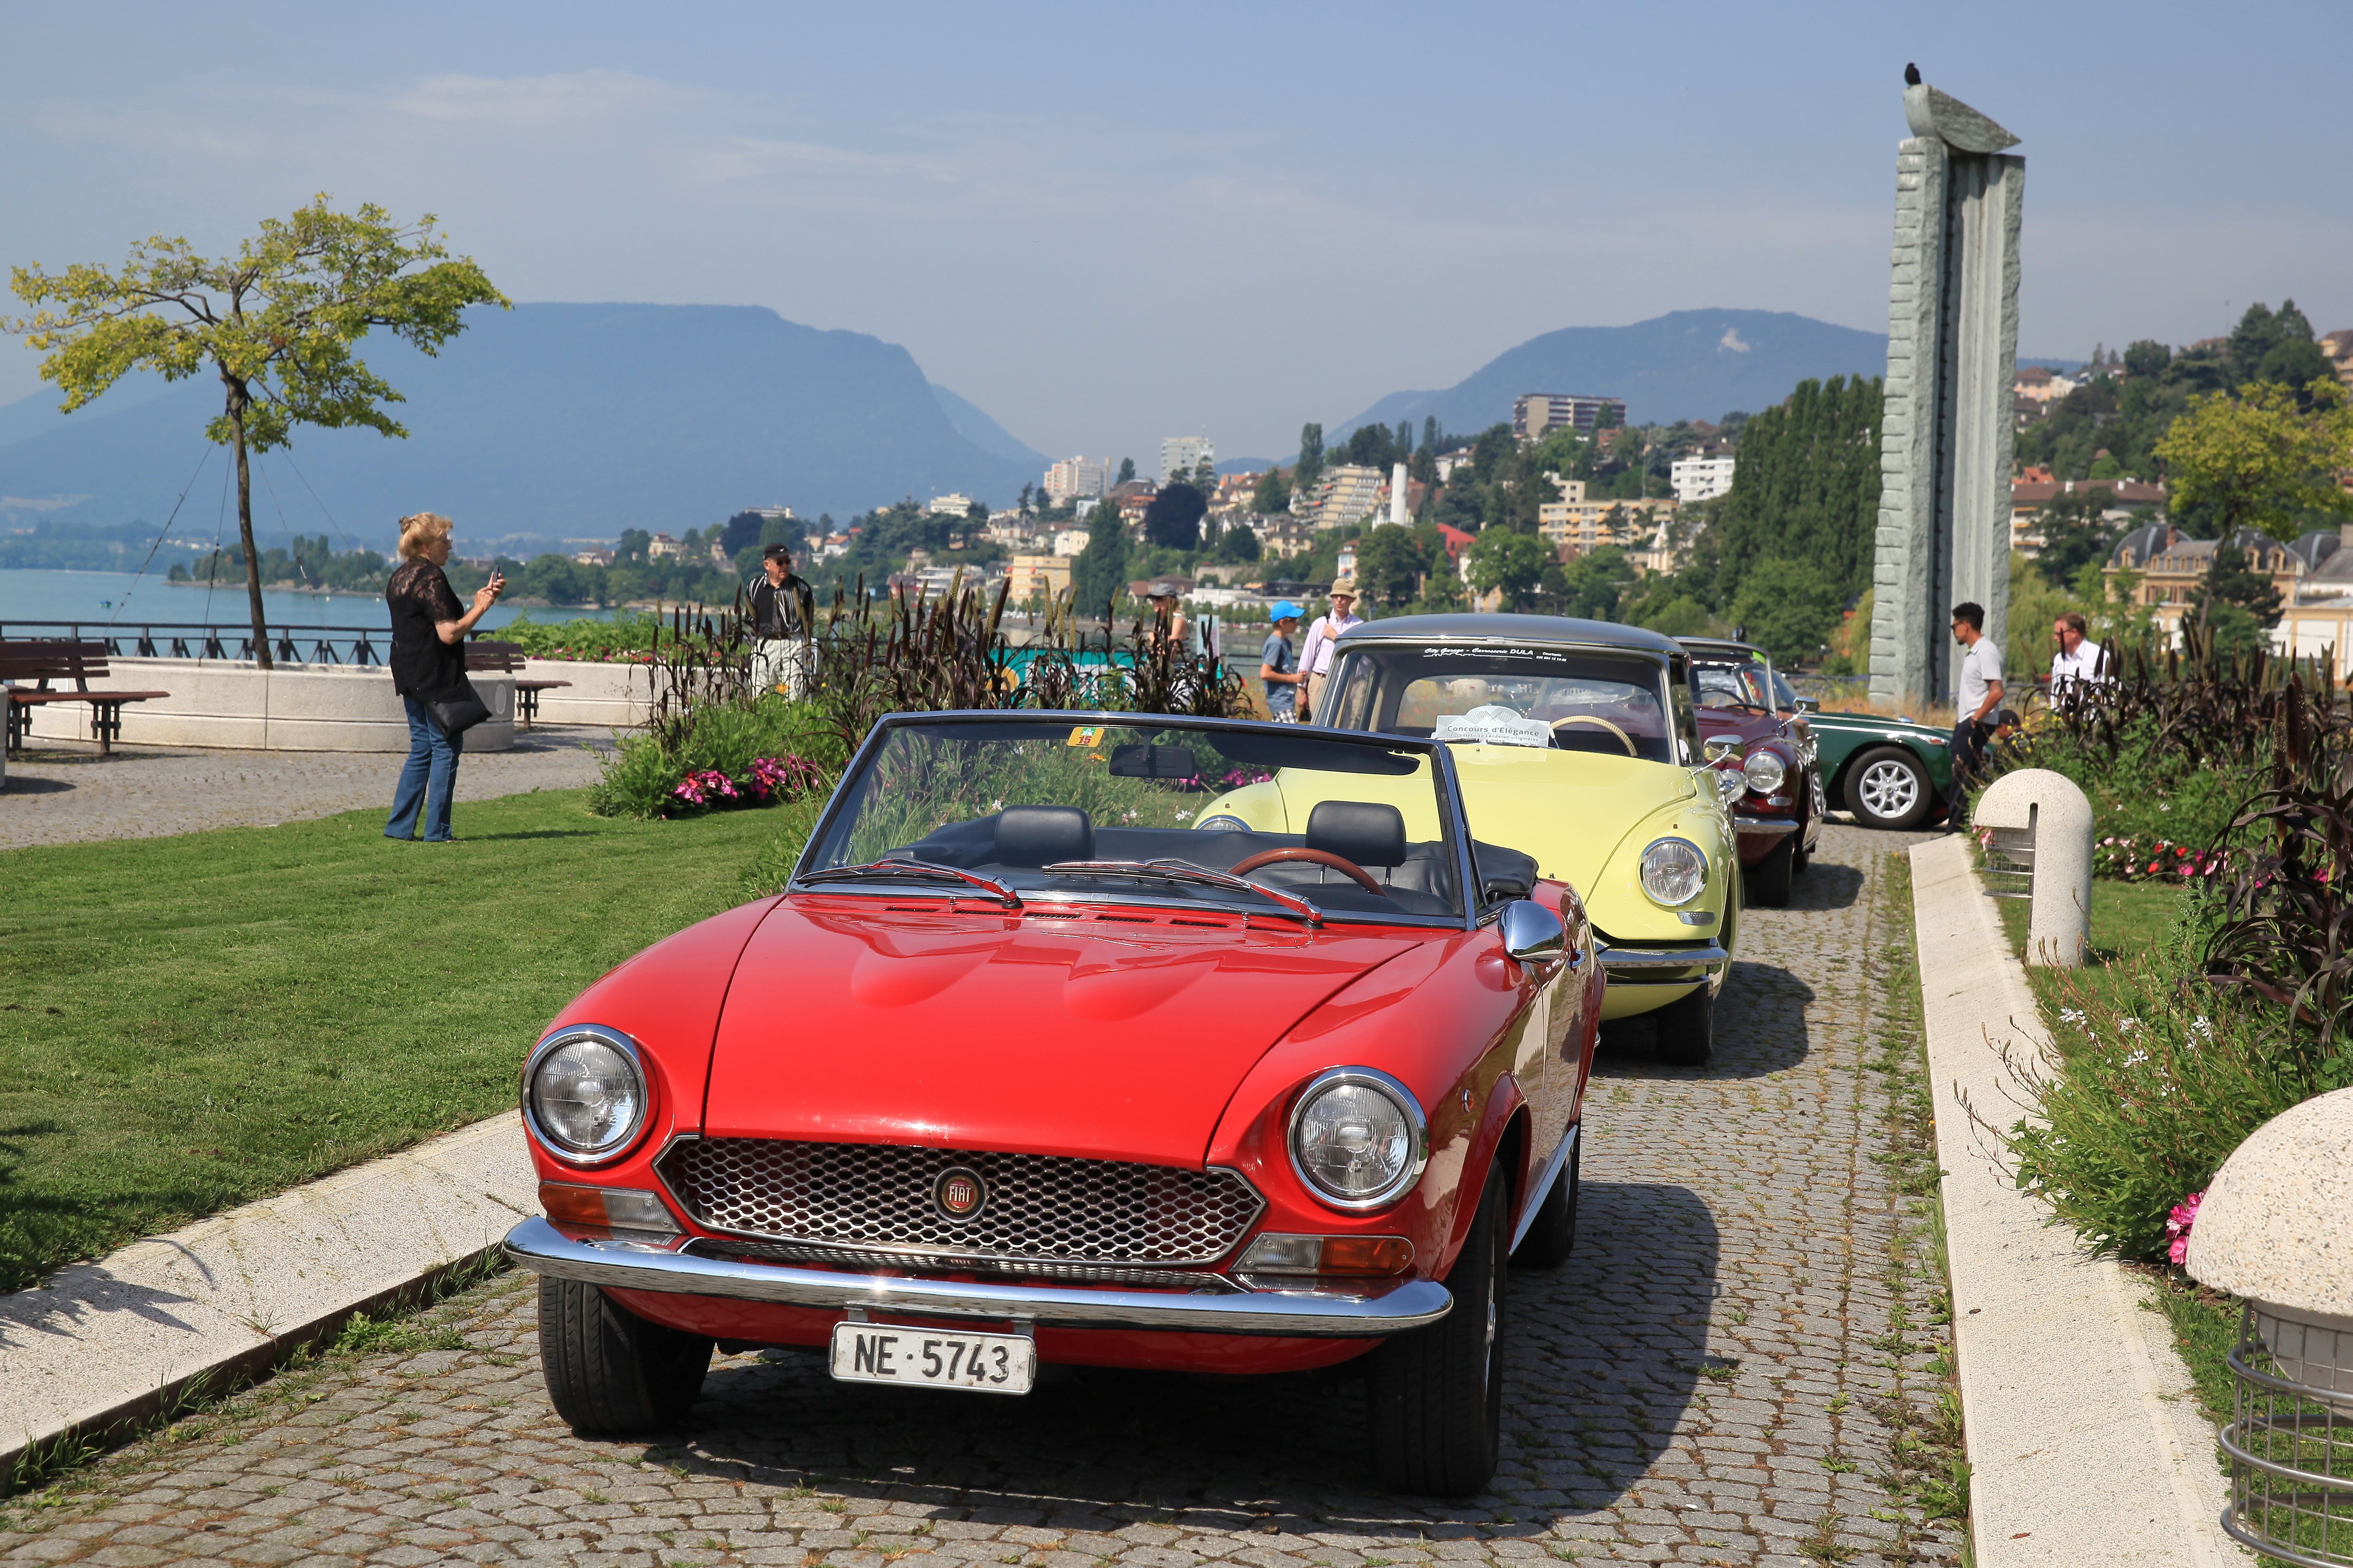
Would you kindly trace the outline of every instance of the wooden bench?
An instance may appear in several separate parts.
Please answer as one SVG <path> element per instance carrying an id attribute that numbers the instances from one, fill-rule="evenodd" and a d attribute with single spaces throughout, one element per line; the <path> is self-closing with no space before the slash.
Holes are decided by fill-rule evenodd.
<path id="1" fill-rule="evenodd" d="M 517 717 L 527 729 L 535 719 L 541 691 L 572 685 L 566 680 L 521 679 L 527 657 L 519 644 L 482 639 L 467 644 L 467 668 L 469 672 L 508 673 L 515 674 Z"/>
<path id="2" fill-rule="evenodd" d="M 0 641 L 0 689 L 6 691 L 5 747 L 12 751 L 22 749 L 35 707 L 56 702 L 85 702 L 92 709 L 92 730 L 103 755 L 111 755 L 111 745 L 121 733 L 121 709 L 125 703 L 169 698 L 169 691 L 90 690 L 90 681 L 108 679 L 106 645 L 100 641 L 31 640 Z M 71 689 L 51 689 L 51 681 L 71 681 Z"/>

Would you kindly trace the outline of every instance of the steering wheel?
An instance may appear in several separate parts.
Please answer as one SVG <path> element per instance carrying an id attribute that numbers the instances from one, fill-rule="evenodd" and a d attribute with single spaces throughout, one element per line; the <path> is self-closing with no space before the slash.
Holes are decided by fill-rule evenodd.
<path id="1" fill-rule="evenodd" d="M 1625 748 L 1629 755 L 1639 759 L 1640 752 L 1630 737 L 1619 726 L 1608 720 L 1589 715 L 1571 715 L 1554 721 L 1551 727 L 1556 732 L 1569 725 L 1588 724 L 1602 728 L 1617 738 Z"/>
<path id="2" fill-rule="evenodd" d="M 1368 892 L 1377 896 L 1386 896 L 1386 890 L 1380 883 L 1356 864 L 1333 852 L 1303 847 L 1286 847 L 1261 851 L 1236 863 L 1230 869 L 1237 877 L 1277 862 L 1306 862 L 1320 865 L 1342 872 Z"/>

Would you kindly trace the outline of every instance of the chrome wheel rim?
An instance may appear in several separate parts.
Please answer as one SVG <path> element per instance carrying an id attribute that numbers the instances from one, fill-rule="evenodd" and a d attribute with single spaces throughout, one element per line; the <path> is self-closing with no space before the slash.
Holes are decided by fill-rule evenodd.
<path id="1" fill-rule="evenodd" d="M 1857 795 L 1871 816 L 1892 819 L 1907 815 L 1919 799 L 1919 783 L 1911 767 L 1888 758 L 1869 765 L 1858 780 Z"/>

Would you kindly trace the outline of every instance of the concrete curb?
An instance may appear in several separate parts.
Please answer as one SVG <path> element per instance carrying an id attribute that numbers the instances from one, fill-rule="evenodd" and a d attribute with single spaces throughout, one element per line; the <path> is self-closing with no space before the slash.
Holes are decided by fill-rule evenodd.
<path id="1" fill-rule="evenodd" d="M 2252 1562 L 2220 1529 L 2226 1483 L 2212 1457 L 2214 1439 L 2159 1314 L 2145 1309 L 2147 1287 L 2119 1264 L 2084 1254 L 2033 1198 L 2017 1189 L 2009 1158 L 1968 1111 L 2000 1127 L 2017 1120 L 2016 1089 L 2002 1052 L 2030 1064 L 2044 1040 L 2034 996 L 1974 872 L 1966 838 L 1955 835 L 1911 850 L 1926 1028 L 1954 1300 L 1956 1352 L 1964 1408 L 1977 1568 L 2073 1568 L 2088 1563 L 2214 1568 Z"/>
<path id="2" fill-rule="evenodd" d="M 69 1267 L 45 1287 L 0 1298 L 0 1479 L 26 1449 L 73 1434 L 94 1437 L 171 1406 L 200 1377 L 213 1389 L 263 1373 L 299 1345 L 334 1331 L 352 1314 L 411 1291 L 491 1248 L 520 1217 L 538 1213 L 537 1188 L 517 1114 L 510 1112 L 164 1236 L 143 1239 L 98 1262 Z"/>

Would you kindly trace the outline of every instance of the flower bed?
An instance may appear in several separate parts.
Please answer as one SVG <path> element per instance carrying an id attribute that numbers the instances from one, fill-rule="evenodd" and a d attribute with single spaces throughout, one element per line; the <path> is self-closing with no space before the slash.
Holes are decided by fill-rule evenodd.
<path id="1" fill-rule="evenodd" d="M 778 799 L 821 793 L 830 785 L 825 771 L 805 758 L 788 753 L 783 757 L 765 756 L 755 758 L 739 777 L 713 767 L 690 771 L 672 788 L 659 813 L 666 817 L 693 815 L 704 811 L 767 805 Z"/>

